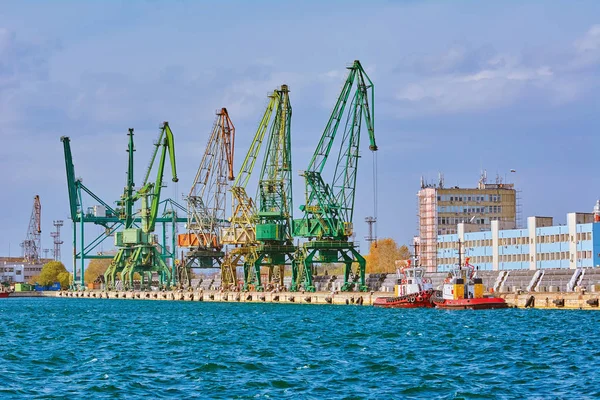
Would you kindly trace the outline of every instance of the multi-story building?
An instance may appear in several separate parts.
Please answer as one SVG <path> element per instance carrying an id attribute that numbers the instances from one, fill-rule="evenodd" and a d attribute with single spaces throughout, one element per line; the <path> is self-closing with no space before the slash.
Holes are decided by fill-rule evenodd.
<path id="1" fill-rule="evenodd" d="M 0 257 L 0 282 L 27 282 L 32 278 L 40 274 L 43 266 L 46 262 L 53 261 L 48 259 L 42 259 L 35 263 L 28 263 L 24 262 L 23 258 L 15 257 Z"/>
<path id="2" fill-rule="evenodd" d="M 458 234 L 458 224 L 468 224 L 478 230 L 484 231 L 490 229 L 492 222 L 496 221 L 501 228 L 517 228 L 517 194 L 513 184 L 503 183 L 498 179 L 496 183 L 488 184 L 484 173 L 476 188 L 445 187 L 442 178 L 437 185 L 429 185 L 422 182 L 418 197 L 419 237 L 415 239 L 415 244 L 418 250 L 420 264 L 430 271 L 436 271 L 438 264 L 437 240 L 439 235 L 447 235 Z"/>
<path id="3" fill-rule="evenodd" d="M 600 267 L 600 214 L 596 217 L 591 213 L 568 213 L 566 225 L 554 225 L 552 217 L 528 217 L 527 227 L 519 229 L 501 229 L 499 221 L 492 221 L 490 230 L 481 231 L 476 224 L 459 223 L 457 233 L 442 235 L 437 237 L 437 257 L 439 270 L 447 270 L 459 262 L 459 247 L 463 263 L 466 257 L 470 257 L 470 263 L 484 270 L 530 269 L 559 268 Z"/>

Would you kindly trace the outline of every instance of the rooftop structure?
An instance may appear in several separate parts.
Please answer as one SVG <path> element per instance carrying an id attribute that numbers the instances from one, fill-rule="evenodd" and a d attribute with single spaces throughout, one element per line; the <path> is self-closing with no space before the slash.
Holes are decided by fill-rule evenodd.
<path id="1" fill-rule="evenodd" d="M 444 180 L 441 174 L 438 184 L 427 184 L 422 178 L 418 198 L 419 236 L 415 241 L 420 263 L 430 272 L 436 271 L 438 263 L 437 258 L 437 239 L 439 235 L 447 235 L 458 234 L 458 224 L 469 224 L 479 231 L 490 230 L 492 222 L 496 221 L 501 229 L 512 229 L 517 227 L 518 218 L 517 205 L 517 193 L 513 183 L 503 183 L 502 179 L 497 178 L 495 183 L 488 183 L 486 174 L 484 171 L 476 188 L 444 187 Z"/>

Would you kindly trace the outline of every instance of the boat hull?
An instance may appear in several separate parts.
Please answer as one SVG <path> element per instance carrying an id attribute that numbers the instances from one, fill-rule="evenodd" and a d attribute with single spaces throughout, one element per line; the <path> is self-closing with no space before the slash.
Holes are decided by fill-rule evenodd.
<path id="1" fill-rule="evenodd" d="M 430 308 L 435 307 L 431 301 L 430 295 L 426 294 L 422 294 L 420 295 L 412 295 L 397 297 L 379 297 L 374 300 L 373 306 L 377 307 L 386 308 Z"/>
<path id="2" fill-rule="evenodd" d="M 437 308 L 444 309 L 499 309 L 508 308 L 508 305 L 504 299 L 500 298 L 477 298 L 473 299 L 463 299 L 451 300 L 435 301 L 434 303 Z"/>
<path id="3" fill-rule="evenodd" d="M 0 298 L 5 298 L 9 297 L 9 293 L 7 292 L 0 292 Z"/>

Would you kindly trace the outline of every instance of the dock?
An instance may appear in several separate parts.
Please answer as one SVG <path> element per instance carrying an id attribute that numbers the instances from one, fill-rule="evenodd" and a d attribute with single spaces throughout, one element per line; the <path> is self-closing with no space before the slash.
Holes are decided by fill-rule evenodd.
<path id="1" fill-rule="evenodd" d="M 393 296 L 388 292 L 277 292 L 247 292 L 205 291 L 186 291 L 182 290 L 170 291 L 111 291 L 90 290 L 78 292 L 74 291 L 16 293 L 12 293 L 10 297 L 46 297 L 69 298 L 134 300 L 157 301 L 212 302 L 243 303 L 305 304 L 328 305 L 345 305 L 372 306 L 375 298 L 385 296 Z M 552 293 L 545 292 L 543 293 L 500 293 L 496 296 L 504 298 L 511 308 L 561 309 L 578 310 L 600 310 L 600 293 L 574 292 L 563 293 L 559 292 Z"/>

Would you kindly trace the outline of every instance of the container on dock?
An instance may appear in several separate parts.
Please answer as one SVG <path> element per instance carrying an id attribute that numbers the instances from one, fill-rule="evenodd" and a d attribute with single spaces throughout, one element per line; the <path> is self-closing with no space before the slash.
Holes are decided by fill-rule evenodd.
<path id="1" fill-rule="evenodd" d="M 16 292 L 20 292 L 33 291 L 33 286 L 29 284 L 25 283 L 16 283 L 14 287 L 14 291 Z"/>

